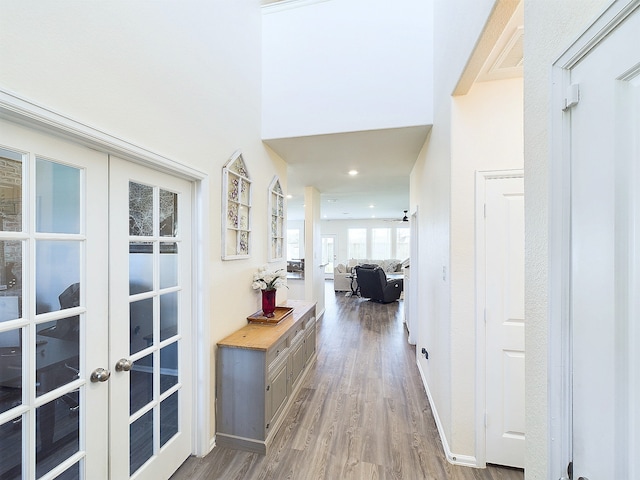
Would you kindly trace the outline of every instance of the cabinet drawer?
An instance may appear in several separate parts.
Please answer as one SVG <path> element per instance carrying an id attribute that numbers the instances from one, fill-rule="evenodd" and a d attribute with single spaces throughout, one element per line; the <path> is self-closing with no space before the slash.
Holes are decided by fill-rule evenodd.
<path id="1" fill-rule="evenodd" d="M 287 350 L 288 344 L 288 336 L 281 339 L 267 351 L 266 359 L 266 363 L 269 367 L 274 361 L 277 361 L 280 356 Z"/>
<path id="2" fill-rule="evenodd" d="M 298 323 L 291 331 L 288 337 L 289 341 L 288 345 L 290 346 L 296 341 L 296 337 L 298 337 L 302 334 L 304 329 L 303 322 L 298 322 Z"/>
<path id="3" fill-rule="evenodd" d="M 309 328 L 312 324 L 315 324 L 316 320 L 316 319 L 315 315 L 312 315 L 313 311 L 310 311 L 305 317 L 302 322 L 305 329 Z"/>

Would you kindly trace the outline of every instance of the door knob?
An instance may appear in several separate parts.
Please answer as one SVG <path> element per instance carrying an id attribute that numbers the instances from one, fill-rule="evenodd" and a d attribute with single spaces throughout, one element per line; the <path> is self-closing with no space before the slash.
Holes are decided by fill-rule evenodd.
<path id="1" fill-rule="evenodd" d="M 116 371 L 120 372 L 125 371 L 130 371 L 134 363 L 127 359 L 123 358 L 122 358 L 115 364 Z"/>
<path id="2" fill-rule="evenodd" d="M 90 378 L 91 382 L 103 382 L 107 381 L 110 377 L 110 371 L 103 368 L 98 368 L 92 372 Z"/>

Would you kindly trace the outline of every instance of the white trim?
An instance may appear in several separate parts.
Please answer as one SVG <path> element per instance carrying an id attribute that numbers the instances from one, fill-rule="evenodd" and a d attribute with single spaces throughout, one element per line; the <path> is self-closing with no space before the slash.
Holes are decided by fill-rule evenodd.
<path id="1" fill-rule="evenodd" d="M 585 57 L 588 53 L 610 34 L 619 25 L 640 6 L 640 0 L 614 0 L 608 8 L 581 34 L 577 38 L 553 64 L 553 68 L 558 67 L 569 70 Z"/>
<path id="2" fill-rule="evenodd" d="M 203 179 L 208 175 L 201 171 L 175 161 L 127 141 L 72 119 L 64 115 L 30 101 L 6 90 L 0 88 L 0 116 L 27 126 L 65 137 L 75 142 L 138 164 L 144 165 L 163 172 L 172 174 L 191 181 Z"/>
<path id="3" fill-rule="evenodd" d="M 416 205 L 415 210 L 411 215 L 409 224 L 410 232 L 409 272 L 409 288 L 407 289 L 405 283 L 405 315 L 408 311 L 408 317 L 405 316 L 405 323 L 408 318 L 407 330 L 408 328 L 408 335 L 407 340 L 409 344 L 414 346 L 417 355 L 418 327 L 417 313 L 418 311 L 418 287 L 417 274 L 413 273 L 413 278 L 411 278 L 411 264 L 415 265 L 413 272 L 417 272 L 420 258 L 419 251 L 419 226 L 420 222 L 419 215 L 419 206 Z"/>
<path id="4" fill-rule="evenodd" d="M 427 382 L 420 363 L 416 358 L 416 363 L 425 389 L 433 416 L 436 424 L 443 448 L 443 450 L 448 462 L 455 465 L 478 468 L 478 466 L 476 457 L 472 456 L 455 454 L 451 450 L 440 419 Z"/>
<path id="5" fill-rule="evenodd" d="M 0 117 L 33 128 L 64 137 L 87 147 L 194 182 L 193 243 L 193 331 L 199 333 L 195 336 L 193 384 L 194 390 L 193 440 L 192 453 L 200 456 L 208 453 L 210 434 L 210 350 L 208 342 L 209 336 L 209 306 L 204 301 L 209 284 L 208 277 L 204 270 L 204 266 L 209 264 L 210 239 L 204 216 L 209 196 L 209 178 L 207 173 L 180 163 L 127 141 L 80 122 L 0 88 Z"/>
<path id="6" fill-rule="evenodd" d="M 204 456 L 211 451 L 210 444 L 211 404 L 210 400 L 213 396 L 211 392 L 210 372 L 212 350 L 209 343 L 210 335 L 210 322 L 204 319 L 211 319 L 210 303 L 203 300 L 209 298 L 210 286 L 209 280 L 210 276 L 204 267 L 210 265 L 210 229 L 206 227 L 205 219 L 210 195 L 210 181 L 208 176 L 199 182 L 195 182 L 193 205 L 193 228 L 192 243 L 193 259 L 199 262 L 194 264 L 192 278 L 193 311 L 192 338 L 196 339 L 193 355 L 194 374 L 193 419 L 195 423 L 193 430 L 193 454 L 200 457 Z"/>
<path id="7" fill-rule="evenodd" d="M 510 170 L 476 171 L 475 188 L 475 293 L 475 327 L 476 333 L 475 344 L 476 348 L 475 389 L 476 398 L 475 403 L 475 453 L 478 467 L 486 467 L 486 426 L 485 422 L 486 406 L 486 323 L 485 319 L 486 299 L 486 273 L 485 214 L 486 181 L 497 179 L 524 178 L 524 169 L 512 169 Z"/>
<path id="8" fill-rule="evenodd" d="M 551 159 L 549 167 L 549 222 L 548 273 L 549 277 L 548 306 L 548 358 L 547 362 L 548 376 L 548 472 L 549 478 L 560 478 L 566 474 L 566 468 L 572 458 L 571 449 L 571 383 L 569 306 L 570 250 L 570 199 L 571 187 L 569 162 L 562 161 L 569 156 L 570 111 L 563 111 L 565 89 L 570 83 L 570 71 L 554 67 L 552 76 L 555 87 L 552 92 L 552 114 Z"/>
<path id="9" fill-rule="evenodd" d="M 263 14 L 270 14 L 283 11 L 288 10 L 295 8 L 309 6 L 318 3 L 323 3 L 331 0 L 288 0 L 272 1 L 269 3 L 264 3 L 270 0 L 263 0 L 262 11 Z"/>
<path id="10" fill-rule="evenodd" d="M 548 400 L 548 478 L 560 478 L 566 475 L 566 468 L 572 457 L 571 438 L 572 434 L 571 361 L 570 298 L 570 256 L 571 252 L 570 209 L 571 188 L 570 175 L 570 131 L 571 109 L 564 111 L 564 94 L 571 82 L 571 69 L 640 6 L 640 0 L 615 0 L 565 51 L 552 65 L 551 137 L 549 171 L 549 196 L 548 201 L 549 239 L 548 270 L 549 274 L 548 293 L 548 364 L 547 368 Z"/>

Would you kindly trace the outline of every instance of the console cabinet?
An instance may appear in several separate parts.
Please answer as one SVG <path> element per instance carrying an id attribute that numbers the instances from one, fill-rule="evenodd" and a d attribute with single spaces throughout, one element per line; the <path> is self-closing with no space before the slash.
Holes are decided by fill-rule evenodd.
<path id="1" fill-rule="evenodd" d="M 217 343 L 217 358 L 216 405 L 216 444 L 239 449 L 266 454 L 269 444 L 283 421 L 299 389 L 303 379 L 310 369 L 316 357 L 316 314 L 315 303 L 289 300 L 283 306 L 294 307 L 293 313 L 277 325 L 261 324 L 250 324 Z"/>

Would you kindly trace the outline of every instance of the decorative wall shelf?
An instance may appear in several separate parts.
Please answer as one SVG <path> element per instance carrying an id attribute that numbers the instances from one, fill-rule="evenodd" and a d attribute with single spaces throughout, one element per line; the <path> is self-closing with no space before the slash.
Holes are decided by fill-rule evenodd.
<path id="1" fill-rule="evenodd" d="M 247 167 L 240 151 L 236 151 L 223 167 L 222 188 L 222 260 L 230 260 L 248 258 L 251 252 L 251 182 Z"/>
<path id="2" fill-rule="evenodd" d="M 285 220 L 284 216 L 285 206 L 284 208 L 285 198 L 278 178 L 276 175 L 269 186 L 269 232 L 268 261 L 278 261 L 284 259 L 285 233 Z"/>

